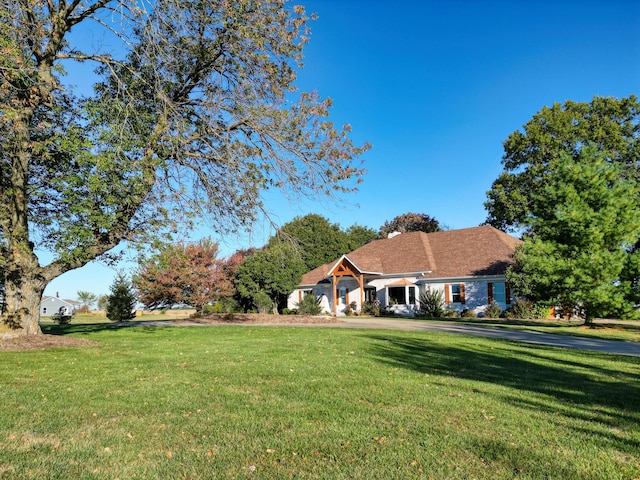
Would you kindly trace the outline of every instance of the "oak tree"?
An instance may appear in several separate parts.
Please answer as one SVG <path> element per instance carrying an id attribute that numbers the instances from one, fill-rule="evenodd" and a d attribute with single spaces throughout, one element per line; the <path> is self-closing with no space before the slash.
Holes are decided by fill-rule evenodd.
<path id="1" fill-rule="evenodd" d="M 332 102 L 314 93 L 296 92 L 296 70 L 302 66 L 302 51 L 309 37 L 309 17 L 302 8 L 283 0 L 226 1 L 212 0 L 160 0 L 142 3 L 130 0 L 50 0 L 46 2 L 4 1 L 0 7 L 0 264 L 5 301 L 0 320 L 0 335 L 39 334 L 38 313 L 43 290 L 51 280 L 96 258 L 106 259 L 124 239 L 133 245 L 149 240 L 162 231 L 169 232 L 203 214 L 221 232 L 248 226 L 262 208 L 261 191 L 267 188 L 285 188 L 290 196 L 326 194 L 354 190 L 363 172 L 357 159 L 369 145 L 355 146 L 349 138 L 349 125 L 338 129 L 327 119 Z M 92 93 L 72 87 L 79 77 L 87 81 L 87 71 L 76 70 L 76 63 L 95 68 Z M 54 260 L 44 266 L 37 255 L 41 251 L 50 251 Z"/>
<path id="2" fill-rule="evenodd" d="M 544 107 L 538 112 L 521 129 L 514 132 L 504 141 L 504 154 L 502 160 L 504 171 L 493 183 L 485 206 L 488 212 L 487 223 L 504 231 L 518 231 L 522 229 L 532 210 L 533 198 L 538 196 L 544 185 L 543 179 L 549 174 L 561 153 L 578 160 L 584 145 L 591 145 L 610 162 L 619 165 L 621 175 L 638 180 L 640 176 L 638 161 L 640 157 L 640 102 L 633 94 L 629 98 L 594 97 L 591 102 L 579 102 L 567 101 L 563 104 L 555 103 L 549 107 Z"/>

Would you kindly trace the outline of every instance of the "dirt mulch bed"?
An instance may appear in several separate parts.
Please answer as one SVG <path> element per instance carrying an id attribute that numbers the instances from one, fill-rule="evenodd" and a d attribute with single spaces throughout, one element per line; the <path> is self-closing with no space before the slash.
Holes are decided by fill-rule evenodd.
<path id="1" fill-rule="evenodd" d="M 42 335 L 19 336 L 8 338 L 0 338 L 0 351 L 45 350 L 55 348 L 93 346 L 98 345 L 98 342 L 84 339 L 66 336 L 42 334 Z"/>
<path id="2" fill-rule="evenodd" d="M 276 315 L 248 314 L 214 314 L 198 318 L 189 318 L 174 320 L 127 322 L 113 325 L 124 326 L 182 326 L 215 325 L 231 325 L 235 324 L 242 325 L 250 324 L 259 325 L 293 325 L 342 323 L 338 319 L 328 316 Z M 0 351 L 46 350 L 54 348 L 96 346 L 99 342 L 68 336 L 43 334 L 39 335 L 19 336 L 7 338 L 0 337 Z"/>

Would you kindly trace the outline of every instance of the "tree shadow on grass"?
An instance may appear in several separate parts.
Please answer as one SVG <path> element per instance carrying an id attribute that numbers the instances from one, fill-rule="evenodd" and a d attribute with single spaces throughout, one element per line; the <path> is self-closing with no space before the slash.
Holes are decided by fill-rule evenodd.
<path id="1" fill-rule="evenodd" d="M 42 325 L 41 328 L 43 333 L 53 335 L 85 335 L 107 331 L 119 331 L 117 330 L 136 328 L 137 332 L 151 333 L 155 333 L 161 328 L 166 328 L 152 325 L 146 326 L 133 326 L 127 322 L 115 322 L 113 323 L 77 324 L 55 325 Z"/>
<path id="2" fill-rule="evenodd" d="M 635 455 L 640 451 L 640 442 L 631 439 L 624 440 L 611 433 L 619 429 L 636 429 L 635 425 L 640 425 L 640 358 L 621 356 L 615 357 L 615 362 L 630 365 L 629 371 L 625 372 L 606 365 L 613 360 L 610 356 L 593 352 L 571 351 L 531 345 L 500 342 L 492 348 L 472 340 L 443 343 L 429 339 L 388 334 L 367 335 L 373 341 L 369 351 L 377 361 L 390 365 L 432 375 L 441 375 L 504 386 L 519 390 L 545 395 L 555 400 L 547 401 L 542 397 L 533 395 L 523 398 L 502 398 L 505 402 L 518 404 L 527 409 L 535 409 L 604 425 L 603 429 L 595 428 L 591 433 L 606 437 L 607 442 L 617 442 L 618 447 Z"/>

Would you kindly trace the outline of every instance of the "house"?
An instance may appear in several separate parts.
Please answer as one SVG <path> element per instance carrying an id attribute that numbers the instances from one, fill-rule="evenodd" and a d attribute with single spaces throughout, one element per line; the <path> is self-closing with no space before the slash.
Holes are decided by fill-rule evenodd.
<path id="1" fill-rule="evenodd" d="M 417 232 L 401 233 L 396 232 L 385 239 L 373 241 L 345 255 L 331 263 L 323 265 L 305 274 L 300 284 L 288 298 L 288 307 L 293 309 L 305 294 L 312 294 L 321 299 L 322 309 L 335 315 L 343 315 L 348 309 L 361 310 L 364 303 L 377 300 L 381 306 L 401 315 L 411 315 L 418 309 L 420 294 L 428 288 L 442 290 L 447 308 L 459 311 L 468 309 L 480 314 L 493 302 L 503 309 L 510 307 L 512 299 L 505 275 L 507 268 L 511 264 L 515 248 L 521 241 L 490 226 L 481 226 L 470 228 L 431 233 Z"/>
<path id="2" fill-rule="evenodd" d="M 57 314 L 66 315 L 73 315 L 76 309 L 81 306 L 80 302 L 66 299 L 61 299 L 57 296 L 43 296 L 40 307 L 40 316 L 45 316 L 43 317 L 52 316 Z"/>

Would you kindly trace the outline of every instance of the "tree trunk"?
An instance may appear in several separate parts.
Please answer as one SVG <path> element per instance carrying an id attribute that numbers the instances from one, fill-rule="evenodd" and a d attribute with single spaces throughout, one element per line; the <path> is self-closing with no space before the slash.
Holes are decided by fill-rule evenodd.
<path id="1" fill-rule="evenodd" d="M 40 305 L 46 282 L 39 274 L 39 267 L 31 268 L 23 266 L 16 266 L 6 272 L 4 304 L 0 318 L 0 337 L 7 337 L 29 335 L 41 335 L 42 332 L 39 325 Z"/>

